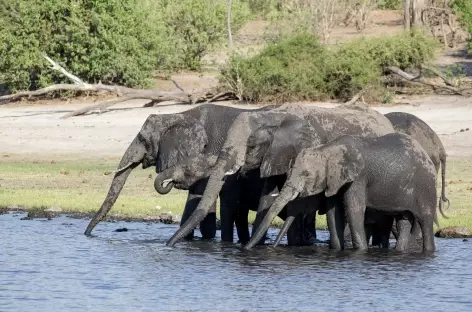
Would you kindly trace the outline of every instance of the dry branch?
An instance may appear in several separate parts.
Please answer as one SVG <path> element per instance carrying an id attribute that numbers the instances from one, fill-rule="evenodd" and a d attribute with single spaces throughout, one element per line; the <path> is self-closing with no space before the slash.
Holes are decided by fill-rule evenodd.
<path id="1" fill-rule="evenodd" d="M 355 94 L 352 99 L 342 104 L 343 105 L 351 105 L 357 102 L 361 97 L 365 91 L 363 90 L 361 90 L 361 91 Z"/>
<path id="2" fill-rule="evenodd" d="M 432 67 L 425 65 L 420 66 L 424 69 L 428 70 L 433 73 L 439 77 L 444 81 L 446 85 L 454 87 L 457 87 L 457 84 L 452 81 L 446 77 L 443 73 L 436 69 Z"/>
<path id="3" fill-rule="evenodd" d="M 444 89 L 450 91 L 455 94 L 460 95 L 464 95 L 465 90 L 450 86 L 446 85 L 442 85 L 432 82 L 428 81 L 422 77 L 420 76 L 414 76 L 406 72 L 395 66 L 391 66 L 386 68 L 391 72 L 396 74 L 402 78 L 403 79 L 411 83 L 418 83 L 430 86 L 434 89 Z"/>
<path id="4" fill-rule="evenodd" d="M 82 115 L 90 111 L 98 109 L 101 110 L 111 106 L 128 100 L 139 99 L 151 100 L 153 102 L 161 102 L 171 100 L 183 103 L 189 103 L 193 104 L 201 101 L 211 102 L 224 96 L 232 95 L 232 98 L 235 98 L 234 94 L 226 92 L 219 94 L 211 89 L 201 90 L 197 92 L 190 93 L 185 91 L 176 81 L 170 79 L 180 91 L 173 92 L 169 91 L 163 91 L 147 89 L 136 89 L 119 86 L 105 85 L 101 83 L 97 84 L 88 84 L 76 76 L 68 72 L 62 67 L 46 55 L 42 55 L 52 66 L 51 68 L 60 72 L 65 76 L 72 80 L 75 84 L 58 84 L 32 91 L 22 91 L 15 94 L 0 96 L 0 105 L 1 105 L 24 98 L 29 98 L 44 95 L 52 92 L 59 91 L 92 92 L 108 92 L 118 95 L 117 98 L 105 100 L 69 113 L 61 117 L 62 119 L 74 116 Z"/>

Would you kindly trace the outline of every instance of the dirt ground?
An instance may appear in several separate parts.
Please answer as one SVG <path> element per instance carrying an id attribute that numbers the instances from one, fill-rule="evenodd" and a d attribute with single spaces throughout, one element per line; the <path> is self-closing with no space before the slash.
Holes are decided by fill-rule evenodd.
<path id="1" fill-rule="evenodd" d="M 22 158 L 84 159 L 109 157 L 119 158 L 140 129 L 146 118 L 151 114 L 164 114 L 181 112 L 196 106 L 184 105 L 167 105 L 155 107 L 142 108 L 144 101 L 134 101 L 115 106 L 102 114 L 97 113 L 65 119 L 59 118 L 70 111 L 88 104 L 82 103 L 43 105 L 19 105 L 0 108 L 0 135 L 2 139 L 0 150 L 1 157 Z M 411 113 L 418 116 L 430 125 L 439 135 L 446 149 L 449 156 L 472 156 L 472 129 L 472 104 L 469 98 L 449 96 L 431 96 L 412 99 L 397 99 L 397 105 L 372 108 L 384 113 L 395 111 L 402 111 Z M 313 105 L 332 107 L 338 105 L 331 103 L 307 103 Z M 231 106 L 235 106 L 256 108 L 258 106 L 238 105 Z M 220 105 L 231 105 L 228 103 Z"/>

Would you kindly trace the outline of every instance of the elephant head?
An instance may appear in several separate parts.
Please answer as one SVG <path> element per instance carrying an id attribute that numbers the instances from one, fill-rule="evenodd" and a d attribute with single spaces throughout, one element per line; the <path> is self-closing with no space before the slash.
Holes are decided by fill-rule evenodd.
<path id="1" fill-rule="evenodd" d="M 156 178 L 154 184 L 156 191 L 160 194 L 167 194 L 174 187 L 187 190 L 195 183 L 200 180 L 208 177 L 212 167 L 216 163 L 217 156 L 213 155 L 202 154 L 195 157 L 190 157 L 182 163 L 167 169 L 160 173 Z"/>
<path id="2" fill-rule="evenodd" d="M 312 147 L 302 150 L 297 157 L 285 183 L 273 204 L 267 213 L 249 242 L 244 248 L 248 249 L 252 248 L 262 237 L 269 227 L 270 223 L 285 206 L 289 201 L 293 200 L 299 196 L 305 197 L 325 192 L 325 196 L 328 197 L 335 195 L 339 190 L 344 185 L 355 180 L 361 173 L 365 169 L 364 160 L 359 150 L 353 145 L 348 142 L 344 137 L 330 143 L 317 147 Z"/>
<path id="3" fill-rule="evenodd" d="M 278 111 L 262 112 L 246 112 L 239 115 L 230 128 L 228 132 L 227 138 L 210 173 L 208 182 L 203 196 L 197 208 L 192 215 L 179 229 L 166 244 L 172 246 L 179 240 L 195 228 L 198 223 L 205 217 L 213 203 L 215 202 L 224 183 L 224 176 L 237 173 L 240 169 L 244 172 L 253 169 L 258 168 L 262 162 L 267 149 L 271 143 L 274 133 L 286 118 L 298 118 L 282 110 Z"/>
<path id="4" fill-rule="evenodd" d="M 151 115 L 147 118 L 139 132 L 127 149 L 122 157 L 106 197 L 100 208 L 90 222 L 84 234 L 89 236 L 93 229 L 106 215 L 116 201 L 129 175 L 134 168 L 141 164 L 143 169 L 156 165 L 156 171 L 160 172 L 174 166 L 190 156 L 196 155 L 202 152 L 208 140 L 207 135 L 203 126 L 197 119 L 183 114 L 170 114 L 168 115 Z"/>

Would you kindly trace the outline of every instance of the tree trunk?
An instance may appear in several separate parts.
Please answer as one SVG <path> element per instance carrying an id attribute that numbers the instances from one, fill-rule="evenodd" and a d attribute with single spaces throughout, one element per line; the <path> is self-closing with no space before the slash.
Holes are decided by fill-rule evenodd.
<path id="1" fill-rule="evenodd" d="M 231 27 L 231 14 L 232 0 L 228 0 L 227 17 L 227 22 L 228 40 L 228 48 L 230 53 L 232 53 L 232 47 L 233 45 Z"/>
<path id="2" fill-rule="evenodd" d="M 427 4 L 427 0 L 412 0 L 412 22 L 411 26 L 423 29 L 422 13 L 425 8 L 426 8 Z"/>
<path id="3" fill-rule="evenodd" d="M 410 23 L 411 19 L 410 12 L 411 0 L 404 0 L 404 28 L 407 30 L 411 29 L 410 28 Z M 416 0 L 412 0 L 414 1 Z"/>

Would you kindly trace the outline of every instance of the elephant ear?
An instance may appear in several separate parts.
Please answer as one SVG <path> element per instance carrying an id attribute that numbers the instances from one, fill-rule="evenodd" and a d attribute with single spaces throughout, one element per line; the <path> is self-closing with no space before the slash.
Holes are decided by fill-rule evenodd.
<path id="1" fill-rule="evenodd" d="M 261 172 L 261 177 L 264 178 L 271 176 L 279 175 L 287 173 L 290 169 L 300 151 L 304 148 L 310 146 L 315 146 L 321 143 L 320 135 L 311 126 L 308 122 L 298 117 L 290 116 L 284 120 L 274 134 L 273 139 L 267 151 L 264 155 L 260 168 Z"/>
<path id="2" fill-rule="evenodd" d="M 355 180 L 361 174 L 365 167 L 364 159 L 360 151 L 355 147 L 347 145 L 337 145 L 332 147 L 331 147 L 328 155 L 326 173 L 326 185 L 325 196 L 330 197 L 338 193 L 339 189 L 346 184 Z"/>
<path id="3" fill-rule="evenodd" d="M 196 156 L 203 152 L 204 149 L 208 142 L 208 138 L 205 130 L 202 124 L 195 118 L 186 117 L 185 119 L 178 121 L 170 126 L 163 134 L 160 139 L 159 144 L 156 167 L 157 172 L 161 172 L 178 164 L 181 164 L 186 158 Z"/>

